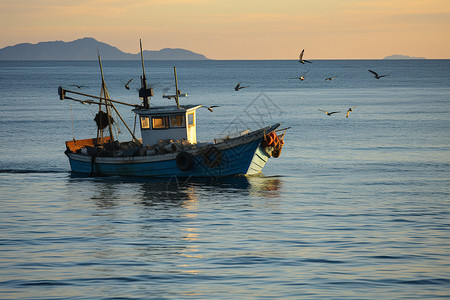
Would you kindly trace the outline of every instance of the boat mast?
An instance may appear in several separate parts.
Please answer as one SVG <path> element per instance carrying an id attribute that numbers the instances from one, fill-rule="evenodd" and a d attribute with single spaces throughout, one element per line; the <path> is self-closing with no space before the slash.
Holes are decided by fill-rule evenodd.
<path id="1" fill-rule="evenodd" d="M 141 78 L 141 88 L 139 91 L 139 97 L 143 98 L 143 104 L 144 108 L 149 108 L 149 97 L 153 97 L 153 90 L 152 88 L 148 89 L 147 86 L 143 56 L 142 43 L 140 38 L 140 45 L 141 61 L 142 65 L 143 75 Z"/>
<path id="2" fill-rule="evenodd" d="M 106 104 L 111 104 L 113 103 L 108 103 L 109 95 L 104 78 L 103 70 L 102 65 L 100 54 L 98 52 L 98 57 L 101 74 L 101 78 L 102 82 L 101 91 L 100 97 L 104 100 Z M 106 107 L 107 119 L 111 142 L 115 141 L 114 140 L 113 131 L 112 132 L 111 112 L 110 105 L 105 105 Z M 97 138 L 103 139 L 103 128 L 98 128 L 97 134 Z M 101 110 L 101 105 L 99 105 L 99 115 Z M 102 102 L 102 99 L 100 99 L 100 102 Z M 102 120 L 102 118 L 99 119 Z M 99 126 L 102 127 L 104 126 Z"/>

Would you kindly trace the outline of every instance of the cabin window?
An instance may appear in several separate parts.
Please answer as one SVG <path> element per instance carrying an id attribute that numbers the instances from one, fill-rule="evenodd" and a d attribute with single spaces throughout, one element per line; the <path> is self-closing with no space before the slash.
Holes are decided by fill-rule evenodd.
<path id="1" fill-rule="evenodd" d="M 155 129 L 165 129 L 169 128 L 168 116 L 158 116 L 156 117 L 152 117 L 152 128 Z"/>
<path id="2" fill-rule="evenodd" d="M 173 127 L 185 127 L 185 120 L 184 115 L 172 115 L 170 118 L 170 126 Z"/>
<path id="3" fill-rule="evenodd" d="M 144 129 L 148 129 L 150 128 L 150 124 L 149 117 L 143 117 L 139 118 L 141 119 L 141 128 Z"/>
<path id="4" fill-rule="evenodd" d="M 188 115 L 188 124 L 189 126 L 193 126 L 195 125 L 195 121 L 194 112 L 190 113 Z"/>

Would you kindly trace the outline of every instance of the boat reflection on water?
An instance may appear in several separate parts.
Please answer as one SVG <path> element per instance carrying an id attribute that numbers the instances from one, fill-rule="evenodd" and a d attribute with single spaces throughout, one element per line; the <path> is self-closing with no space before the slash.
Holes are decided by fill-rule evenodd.
<path id="1" fill-rule="evenodd" d="M 184 205 L 188 202 L 197 201 L 203 198 L 216 198 L 220 199 L 222 196 L 235 194 L 239 197 L 244 197 L 248 196 L 253 197 L 276 198 L 280 196 L 283 181 L 281 176 L 239 176 L 215 178 L 190 178 L 182 180 L 175 177 L 168 180 L 159 179 L 138 179 L 118 177 L 93 177 L 75 175 L 71 174 L 70 177 L 73 182 L 95 182 L 89 186 L 82 184 L 83 188 L 83 194 L 88 193 L 90 189 L 93 194 L 89 197 L 95 201 L 99 208 L 111 208 L 117 206 L 119 202 L 128 201 L 140 204 L 147 207 L 156 206 L 173 206 Z"/>
<path id="2" fill-rule="evenodd" d="M 275 176 L 267 177 L 260 176 L 251 178 L 251 187 L 250 191 L 252 195 L 270 198 L 276 198 L 280 197 L 280 193 L 282 185 L 281 176 Z"/>
<path id="3" fill-rule="evenodd" d="M 282 180 L 278 177 L 250 176 L 237 176 L 233 177 L 216 178 L 212 179 L 208 178 L 201 179 L 197 178 L 192 178 L 185 180 L 179 180 L 175 177 L 168 181 L 158 182 L 146 182 L 141 184 L 140 190 L 142 194 L 141 198 L 144 205 L 154 205 L 157 203 L 169 203 L 183 205 L 187 202 L 196 201 L 203 198 L 214 198 L 223 195 L 237 194 L 240 197 L 250 196 L 275 198 L 280 196 L 280 191 L 282 184 Z"/>
<path id="4" fill-rule="evenodd" d="M 247 232 L 239 216 L 245 216 L 251 208 L 264 213 L 273 211 L 281 200 L 283 177 L 230 177 L 213 180 L 190 180 L 180 181 L 175 178 L 171 180 L 147 180 L 116 177 L 70 177 L 67 181 L 66 187 L 70 196 L 68 206 L 77 219 L 81 215 L 84 221 L 79 230 L 89 243 L 90 257 L 100 264 L 107 263 L 105 267 L 94 268 L 90 270 L 94 278 L 110 278 L 116 276 L 112 261 L 121 265 L 126 264 L 134 280 L 145 268 L 147 278 L 176 281 L 191 276 L 195 282 L 195 276 L 208 276 L 208 269 L 203 266 L 209 255 L 224 245 L 223 232 L 226 228 L 242 226 L 242 233 Z M 193 295 L 195 289 L 186 289 L 179 293 Z M 242 238 L 231 231 L 229 238 Z M 173 293 L 172 286 L 163 293 Z M 254 255 L 265 256 L 255 250 Z M 255 223 L 260 224 L 258 218 Z"/>

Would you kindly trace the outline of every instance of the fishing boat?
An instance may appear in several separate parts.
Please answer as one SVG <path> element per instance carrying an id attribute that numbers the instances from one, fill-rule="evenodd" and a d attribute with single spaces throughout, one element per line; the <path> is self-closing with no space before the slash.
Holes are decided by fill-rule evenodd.
<path id="1" fill-rule="evenodd" d="M 94 119 L 97 125 L 97 137 L 87 139 L 74 139 L 66 142 L 66 152 L 72 172 L 96 176 L 165 177 L 216 177 L 260 174 L 268 159 L 279 157 L 284 143 L 284 137 L 287 128 L 281 130 L 279 122 L 251 132 L 246 130 L 233 137 L 228 136 L 220 137 L 208 142 L 197 141 L 196 123 L 197 109 L 203 105 L 180 105 L 179 97 L 188 95 L 179 93 L 176 71 L 174 66 L 175 94 L 163 97 L 175 99 L 175 104 L 166 106 L 150 106 L 149 99 L 154 96 L 153 89 L 147 86 L 141 42 L 142 75 L 139 96 L 142 100 L 142 104 L 132 104 L 111 99 L 105 83 L 100 55 L 99 60 L 102 81 L 100 97 L 66 89 L 60 86 L 58 92 L 60 100 L 68 99 L 86 104 L 98 104 L 99 110 Z M 115 107 L 120 104 L 133 107 L 133 111 L 139 121 L 141 138 L 137 138 L 127 125 Z M 119 142 L 112 128 L 118 121 L 111 116 L 114 111 L 133 137 L 130 141 Z"/>

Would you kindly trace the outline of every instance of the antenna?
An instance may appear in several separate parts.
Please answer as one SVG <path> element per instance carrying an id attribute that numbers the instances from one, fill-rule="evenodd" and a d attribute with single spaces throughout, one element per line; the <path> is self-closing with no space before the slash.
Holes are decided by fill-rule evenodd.
<path id="1" fill-rule="evenodd" d="M 146 85 L 145 79 L 146 80 L 145 72 L 145 68 L 143 56 L 142 43 L 140 38 L 140 47 L 141 61 L 142 65 L 143 73 L 144 84 Z"/>
<path id="2" fill-rule="evenodd" d="M 143 98 L 143 105 L 145 108 L 149 108 L 149 100 L 148 98 L 153 96 L 153 89 L 148 89 L 147 86 L 145 71 L 144 61 L 143 56 L 142 43 L 140 38 L 140 49 L 142 66 L 143 74 L 141 81 L 141 88 L 139 91 L 139 97 Z"/>

